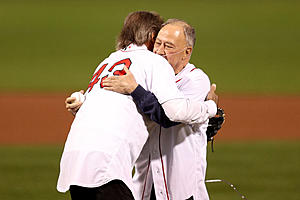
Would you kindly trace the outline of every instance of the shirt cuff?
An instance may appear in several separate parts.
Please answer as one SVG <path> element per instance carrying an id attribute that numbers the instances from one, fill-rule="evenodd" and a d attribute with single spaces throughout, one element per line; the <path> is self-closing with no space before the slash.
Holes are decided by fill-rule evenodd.
<path id="1" fill-rule="evenodd" d="M 217 107 L 216 103 L 212 100 L 209 100 L 204 102 L 207 106 L 208 110 L 207 113 L 208 111 L 209 118 L 214 117 L 216 115 L 217 111 Z"/>
<path id="2" fill-rule="evenodd" d="M 138 84 L 138 85 L 134 91 L 130 94 L 135 101 L 137 101 L 141 99 L 147 92 L 142 86 Z"/>

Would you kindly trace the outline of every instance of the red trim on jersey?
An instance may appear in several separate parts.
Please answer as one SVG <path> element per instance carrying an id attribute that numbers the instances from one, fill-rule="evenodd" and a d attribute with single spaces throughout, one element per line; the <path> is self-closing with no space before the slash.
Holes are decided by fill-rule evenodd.
<path id="1" fill-rule="evenodd" d="M 194 70 L 198 68 L 193 68 L 190 72 L 194 71 Z"/>
<path id="2" fill-rule="evenodd" d="M 182 78 L 181 78 L 177 80 L 176 79 L 176 83 L 182 80 Z"/>
<path id="3" fill-rule="evenodd" d="M 102 76 L 100 83 L 100 88 L 101 88 L 105 87 L 103 85 L 103 81 L 109 76 L 107 75 L 103 77 Z"/>
<path id="4" fill-rule="evenodd" d="M 121 60 L 115 63 L 115 64 L 107 71 L 112 72 L 113 69 L 118 65 L 124 64 L 128 69 L 129 69 L 129 68 L 132 63 L 130 59 L 128 58 Z M 117 70 L 112 74 L 117 75 L 124 75 L 127 73 L 123 70 Z"/>
<path id="5" fill-rule="evenodd" d="M 142 200 L 144 199 L 144 195 L 147 181 L 148 174 L 150 166 L 151 158 L 150 154 L 149 153 L 149 158 L 148 162 L 147 171 L 145 179 L 144 184 L 142 195 Z"/>
<path id="6" fill-rule="evenodd" d="M 97 85 L 97 81 L 98 82 L 100 78 L 99 77 L 105 68 L 108 64 L 104 64 L 93 76 L 91 81 L 88 86 L 88 92 L 90 92 L 93 88 L 96 83 Z"/>
<path id="7" fill-rule="evenodd" d="M 160 140 L 161 142 L 161 127 L 160 125 L 159 140 L 159 149 L 161 161 L 163 175 L 165 187 L 167 198 L 167 200 L 170 200 L 168 192 L 168 190 L 166 178 L 164 170 L 164 164 L 162 158 L 161 145 Z"/>
<path id="8" fill-rule="evenodd" d="M 108 70 L 108 74 L 104 75 L 102 73 L 108 64 L 104 64 L 93 76 L 91 81 L 90 82 L 88 86 L 88 92 L 90 92 L 93 88 L 95 84 L 97 84 L 100 79 L 100 74 L 102 77 L 100 83 L 100 88 L 103 88 L 103 82 L 111 73 L 116 66 L 123 64 L 129 69 L 132 63 L 130 59 L 128 58 L 121 60 L 117 62 Z M 124 68 L 121 70 L 115 70 L 113 73 L 114 77 L 115 76 L 125 75 L 126 73 L 124 69 Z"/>

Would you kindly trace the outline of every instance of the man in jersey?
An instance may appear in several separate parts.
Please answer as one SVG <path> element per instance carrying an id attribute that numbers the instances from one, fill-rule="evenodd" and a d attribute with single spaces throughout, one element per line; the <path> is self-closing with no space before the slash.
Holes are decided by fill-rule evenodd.
<path id="1" fill-rule="evenodd" d="M 129 67 L 138 84 L 155 95 L 162 106 L 167 116 L 174 121 L 189 123 L 200 123 L 215 115 L 216 111 L 216 105 L 213 101 L 199 102 L 187 99 L 177 90 L 173 70 L 166 60 L 148 50 L 152 50 L 154 40 L 162 23 L 160 16 L 149 12 L 135 12 L 128 15 L 118 39 L 118 51 L 114 52 L 97 67 L 85 95 L 86 99 L 77 113 L 70 130 L 64 149 L 60 165 L 60 172 L 57 187 L 58 191 L 63 192 L 70 190 L 72 200 L 83 199 L 140 199 L 134 188 L 131 175 L 132 169 L 148 137 L 151 127 L 138 111 L 131 97 L 103 89 L 103 82 L 107 77 L 125 74 L 124 67 Z"/>
<path id="2" fill-rule="evenodd" d="M 104 81 L 104 87 L 109 90 L 124 93 L 131 93 L 139 108 L 153 120 L 165 127 L 174 126 L 166 129 L 159 127 L 153 129 L 135 165 L 136 172 L 134 176 L 134 181 L 139 195 L 139 199 L 154 199 L 152 192 L 152 197 L 150 198 L 152 184 L 154 184 L 156 199 L 166 200 L 167 199 L 199 199 L 204 200 L 209 199 L 207 191 L 204 183 L 206 170 L 206 151 L 207 139 L 206 137 L 207 121 L 199 126 L 193 126 L 171 122 L 168 119 L 164 114 L 163 110 L 153 94 L 144 90 L 140 86 L 136 89 L 137 85 L 130 71 L 126 70 L 128 75 L 121 77 L 113 77 Z M 172 66 L 176 75 L 176 83 L 178 88 L 188 98 L 201 101 L 204 101 L 210 87 L 210 82 L 208 77 L 201 69 L 196 69 L 193 65 L 189 63 L 191 53 L 195 43 L 195 32 L 193 28 L 185 22 L 177 19 L 171 19 L 164 23 L 157 37 L 154 47 L 154 52 L 165 57 Z"/>

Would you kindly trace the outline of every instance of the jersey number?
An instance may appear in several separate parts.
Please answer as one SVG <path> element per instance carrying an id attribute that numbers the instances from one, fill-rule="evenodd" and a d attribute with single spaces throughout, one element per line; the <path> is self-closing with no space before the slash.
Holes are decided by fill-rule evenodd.
<path id="1" fill-rule="evenodd" d="M 100 88 L 103 88 L 103 80 L 105 80 L 112 72 L 112 75 L 116 76 L 125 75 L 126 73 L 124 69 L 120 70 L 114 70 L 115 67 L 119 65 L 124 65 L 129 69 L 131 64 L 132 64 L 130 59 L 128 58 L 121 60 L 112 65 L 112 67 L 110 67 L 107 73 L 103 74 L 104 69 L 106 68 L 108 64 L 103 64 L 97 72 L 93 75 L 92 79 L 89 84 L 88 87 L 88 92 L 89 92 L 93 89 L 94 85 L 98 83 L 99 79 L 100 81 Z"/>

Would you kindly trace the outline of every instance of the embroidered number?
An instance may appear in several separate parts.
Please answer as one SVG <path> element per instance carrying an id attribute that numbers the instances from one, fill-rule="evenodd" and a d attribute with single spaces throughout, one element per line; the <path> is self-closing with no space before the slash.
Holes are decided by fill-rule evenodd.
<path id="1" fill-rule="evenodd" d="M 88 92 L 89 92 L 93 89 L 94 85 L 98 83 L 99 79 L 99 77 L 107 65 L 108 64 L 104 64 L 93 76 L 91 81 L 88 86 Z"/>
<path id="2" fill-rule="evenodd" d="M 88 86 L 88 92 L 89 92 L 93 89 L 94 85 L 98 83 L 101 78 L 100 84 L 100 88 L 103 88 L 103 80 L 105 80 L 108 76 L 112 74 L 112 75 L 116 76 L 125 75 L 126 73 L 124 69 L 120 70 L 114 70 L 115 67 L 119 65 L 124 65 L 129 69 L 131 64 L 132 64 L 130 59 L 128 58 L 121 60 L 113 64 L 109 69 L 107 73 L 103 73 L 104 69 L 106 68 L 108 64 L 101 65 L 103 66 L 94 74 Z"/>

